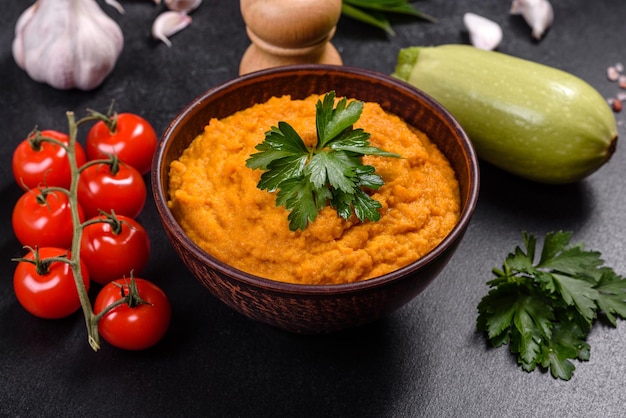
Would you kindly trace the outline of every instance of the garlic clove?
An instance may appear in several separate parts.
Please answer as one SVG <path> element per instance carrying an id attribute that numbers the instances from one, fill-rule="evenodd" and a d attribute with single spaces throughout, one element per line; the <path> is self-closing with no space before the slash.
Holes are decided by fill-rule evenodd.
<path id="1" fill-rule="evenodd" d="M 164 0 L 164 3 L 169 10 L 188 13 L 196 9 L 202 2 L 202 0 Z"/>
<path id="2" fill-rule="evenodd" d="M 123 48 L 123 34 L 117 23 L 104 13 L 95 0 L 38 0 L 33 11 L 25 11 L 24 19 L 16 24 L 16 32 L 13 44 L 13 55 L 16 62 L 35 81 L 44 82 L 57 89 L 66 89 L 77 88 L 83 90 L 90 90 L 100 85 L 113 69 Z"/>
<path id="3" fill-rule="evenodd" d="M 554 19 L 554 12 L 551 3 L 547 0 L 513 0 L 510 12 L 511 14 L 522 15 L 524 19 L 531 28 L 533 38 L 539 40 L 545 33 L 552 24 Z"/>
<path id="4" fill-rule="evenodd" d="M 169 48 L 172 44 L 169 37 L 185 28 L 191 24 L 192 18 L 184 12 L 170 11 L 166 11 L 157 16 L 152 26 L 152 35 L 155 39 L 162 40 Z"/>
<path id="5" fill-rule="evenodd" d="M 116 0 L 105 0 L 105 3 L 114 8 L 119 12 L 117 13 L 124 14 L 125 12 L 125 11 L 122 5 Z"/>
<path id="6" fill-rule="evenodd" d="M 464 24 L 469 33 L 471 42 L 474 47 L 485 50 L 493 50 L 497 48 L 502 40 L 503 36 L 502 30 L 499 24 L 482 16 L 472 13 L 465 13 L 463 17 Z"/>

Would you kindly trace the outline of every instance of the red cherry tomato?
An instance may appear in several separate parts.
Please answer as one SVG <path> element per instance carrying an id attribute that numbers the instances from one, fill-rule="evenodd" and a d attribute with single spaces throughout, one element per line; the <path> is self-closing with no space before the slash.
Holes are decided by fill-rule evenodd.
<path id="1" fill-rule="evenodd" d="M 113 280 L 131 276 L 131 272 L 139 275 L 148 262 L 150 251 L 150 242 L 146 230 L 136 221 L 126 216 L 118 215 L 115 220 L 109 220 L 104 216 L 97 217 L 101 222 L 86 225 L 83 230 L 81 241 L 81 258 L 85 263 L 90 273 L 91 280 L 101 284 L 105 284 Z"/>
<path id="2" fill-rule="evenodd" d="M 145 204 L 147 193 L 145 181 L 139 172 L 132 167 L 122 163 L 118 165 L 118 171 L 114 174 L 109 164 L 102 163 L 89 166 L 82 171 L 79 178 L 77 192 L 78 201 L 83 209 L 87 218 L 91 218 L 100 215 L 100 210 L 109 213 L 114 210 L 117 215 L 123 215 L 134 218 L 139 215 Z"/>
<path id="3" fill-rule="evenodd" d="M 18 145 L 13 154 L 12 161 L 12 169 L 15 180 L 23 190 L 33 189 L 42 185 L 69 188 L 71 180 L 71 172 L 67 154 L 64 148 L 56 144 L 42 140 L 36 135 L 31 135 Z M 69 135 L 53 130 L 45 130 L 40 133 L 42 137 L 54 138 L 64 144 L 69 146 Z M 86 159 L 84 148 L 77 142 L 74 150 L 78 167 L 85 163 Z"/>
<path id="4" fill-rule="evenodd" d="M 87 157 L 91 160 L 109 155 L 115 155 L 123 162 L 135 168 L 142 174 L 146 174 L 150 169 L 153 155 L 157 145 L 157 135 L 150 123 L 138 115 L 130 113 L 120 113 L 113 119 L 114 127 L 110 130 L 108 124 L 103 121 L 99 121 L 89 130 L 86 142 Z"/>
<path id="5" fill-rule="evenodd" d="M 72 269 L 68 263 L 61 261 L 55 261 L 50 263 L 45 273 L 39 275 L 35 264 L 25 261 L 19 261 L 14 273 L 14 291 L 19 302 L 27 311 L 36 316 L 48 319 L 56 319 L 66 317 L 78 310 L 81 306 Z M 66 254 L 70 257 L 69 253 L 65 249 L 49 247 L 42 247 L 37 250 L 39 259 L 43 261 L 47 258 L 61 256 Z M 89 276 L 86 266 L 81 262 L 81 271 L 83 282 L 87 290 L 89 289 Z M 23 258 L 30 260 L 36 260 L 35 255 L 32 251 Z"/>
<path id="6" fill-rule="evenodd" d="M 12 215 L 12 225 L 14 233 L 22 245 L 33 247 L 58 247 L 67 249 L 71 247 L 74 232 L 73 227 L 70 202 L 67 194 L 57 190 L 41 192 L 39 188 L 24 193 L 15 204 Z M 82 208 L 78 205 L 79 220 L 82 222 L 85 218 Z"/>
<path id="7" fill-rule="evenodd" d="M 132 307 L 128 304 L 122 304 L 114 308 L 103 316 L 98 323 L 98 329 L 100 334 L 108 343 L 119 348 L 130 350 L 142 350 L 150 347 L 160 341 L 167 331 L 171 318 L 171 308 L 170 303 L 166 295 L 158 286 L 147 280 L 139 278 L 134 278 L 138 295 L 145 303 L 139 303 Z M 129 293 L 130 279 L 119 279 L 105 285 L 101 290 L 96 298 L 94 305 L 94 313 L 98 314 L 110 305 Z"/>

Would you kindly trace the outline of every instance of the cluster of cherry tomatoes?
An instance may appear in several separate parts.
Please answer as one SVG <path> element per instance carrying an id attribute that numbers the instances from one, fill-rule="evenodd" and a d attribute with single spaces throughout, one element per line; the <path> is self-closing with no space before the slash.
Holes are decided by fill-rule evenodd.
<path id="1" fill-rule="evenodd" d="M 13 230 L 18 240 L 30 252 L 19 260 L 14 275 L 14 287 L 17 299 L 26 310 L 41 318 L 61 318 L 72 314 L 82 306 L 71 264 L 65 261 L 72 258 L 71 250 L 78 248 L 80 270 L 86 291 L 94 281 L 102 286 L 95 300 L 92 313 L 98 316 L 98 333 L 112 345 L 127 349 L 141 349 L 151 347 L 164 336 L 170 323 L 171 307 L 165 293 L 150 281 L 136 277 L 147 265 L 150 253 L 150 241 L 146 230 L 136 219 L 146 203 L 147 189 L 143 175 L 149 172 L 157 141 L 155 130 L 145 119 L 130 112 L 108 116 L 101 115 L 88 131 L 84 147 L 64 133 L 52 130 L 34 131 L 15 149 L 12 162 L 14 178 L 24 193 L 15 204 L 12 219 Z M 73 241 L 80 234 L 80 244 Z M 123 298 L 130 303 L 118 303 Z"/>

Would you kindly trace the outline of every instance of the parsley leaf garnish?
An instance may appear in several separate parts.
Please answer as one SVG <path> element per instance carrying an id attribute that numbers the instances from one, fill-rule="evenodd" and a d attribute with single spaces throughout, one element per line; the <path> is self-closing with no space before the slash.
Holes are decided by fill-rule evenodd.
<path id="1" fill-rule="evenodd" d="M 536 237 L 523 232 L 524 249 L 517 247 L 507 257 L 501 269 L 493 269 L 495 278 L 487 283 L 491 289 L 478 305 L 477 330 L 486 333 L 488 339 L 495 348 L 509 343 L 511 353 L 515 354 L 523 370 L 530 372 L 538 367 L 550 371 L 554 378 L 570 380 L 576 367 L 570 360 L 587 361 L 590 355 L 590 345 L 585 341 L 595 320 L 601 315 L 613 326 L 617 326 L 617 318 L 626 319 L 626 279 L 605 266 L 599 252 L 585 250 L 583 244 L 570 245 L 572 233 L 560 231 L 546 234 L 541 253 L 536 261 Z"/>
<path id="2" fill-rule="evenodd" d="M 378 210 L 383 206 L 367 194 L 363 189 L 378 190 L 383 184 L 382 178 L 376 174 L 374 167 L 362 164 L 362 156 L 369 155 L 396 157 L 400 156 L 369 145 L 370 134 L 353 126 L 361 116 L 363 103 L 355 100 L 348 103 L 345 97 L 339 100 L 335 108 L 335 92 L 331 91 L 316 103 L 316 120 L 317 144 L 308 148 L 291 125 L 282 121 L 265 133 L 265 140 L 256 147 L 257 153 L 252 154 L 245 164 L 248 168 L 265 170 L 257 185 L 259 189 L 277 193 L 276 204 L 284 206 L 290 211 L 288 216 L 290 230 L 305 229 L 309 222 L 313 222 L 320 210 L 329 205 L 335 209 L 342 218 L 347 219 L 354 213 L 360 221 L 368 220 L 377 221 L 381 218 Z"/>

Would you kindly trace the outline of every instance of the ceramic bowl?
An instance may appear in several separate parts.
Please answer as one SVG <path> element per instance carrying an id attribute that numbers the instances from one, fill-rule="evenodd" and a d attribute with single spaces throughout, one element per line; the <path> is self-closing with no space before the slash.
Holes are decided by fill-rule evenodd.
<path id="1" fill-rule="evenodd" d="M 216 297 L 230 307 L 251 319 L 293 332 L 310 334 L 331 332 L 368 323 L 389 314 L 413 299 L 433 281 L 450 260 L 467 228 L 478 198 L 479 178 L 477 157 L 468 138 L 460 126 L 444 108 L 426 94 L 411 86 L 390 76 L 362 69 L 337 66 L 313 65 L 300 65 L 274 68 L 245 75 L 206 91 L 182 110 L 166 129 L 154 158 L 151 177 L 156 207 L 167 235 L 173 247 L 192 274 Z M 338 97 L 344 96 L 360 100 L 377 102 L 387 111 L 397 115 L 429 136 L 452 163 L 460 184 L 461 212 L 459 221 L 446 238 L 427 255 L 405 267 L 382 276 L 355 283 L 331 285 L 304 285 L 283 283 L 252 275 L 236 269 L 213 257 L 194 244 L 181 228 L 168 207 L 168 172 L 170 163 L 176 159 L 212 118 L 222 118 L 275 96 L 290 94 L 295 100 L 315 93 L 321 94 L 335 90 Z"/>

